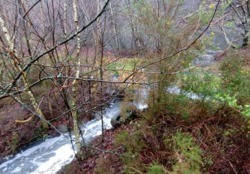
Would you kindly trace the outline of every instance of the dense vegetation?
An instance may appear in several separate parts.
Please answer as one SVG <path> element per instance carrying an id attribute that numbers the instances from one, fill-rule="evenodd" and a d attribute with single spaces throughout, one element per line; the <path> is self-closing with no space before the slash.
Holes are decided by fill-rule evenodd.
<path id="1" fill-rule="evenodd" d="M 239 173 L 247 173 L 249 162 L 249 112 L 250 92 L 249 93 L 250 78 L 249 67 L 245 66 L 247 61 L 249 62 L 249 55 L 244 50 L 237 53 L 233 52 L 223 57 L 223 60 L 206 69 L 200 68 L 187 72 L 172 76 L 164 80 L 164 88 L 150 89 L 148 100 L 148 108 L 146 111 L 137 113 L 137 117 L 126 121 L 124 126 L 117 129 L 111 137 L 115 139 L 115 143 L 108 138 L 103 143 L 100 138 L 94 142 L 93 146 L 103 148 L 102 153 L 97 153 L 90 150 L 87 156 L 84 160 L 75 161 L 71 166 L 66 167 L 64 173 L 84 172 L 107 173 L 147 173 L 151 174 L 174 173 Z M 166 90 L 174 79 L 177 80 L 179 85 L 184 91 L 180 94 L 169 93 Z M 90 163 L 94 163 L 92 167 L 85 164 Z M 108 137 L 111 133 L 106 133 Z"/>
<path id="2" fill-rule="evenodd" d="M 14 152 L 27 142 L 53 135 L 68 132 L 75 135 L 76 148 L 78 153 L 74 162 L 63 169 L 60 173 L 146 173 L 151 174 L 174 173 L 248 173 L 250 169 L 249 154 L 250 99 L 250 52 L 248 44 L 248 38 L 250 26 L 250 1 L 186 1 L 164 0 L 117 1 L 113 0 L 90 2 L 86 3 L 85 0 L 40 2 L 33 4 L 21 0 L 16 4 L 1 1 L 1 6 L 7 5 L 11 12 L 0 13 L 1 48 L 0 73 L 1 71 L 0 98 L 1 111 L 0 120 L 4 127 L 0 144 L 1 157 Z M 111 122 L 116 129 L 105 132 L 102 127 L 103 136 L 88 145 L 81 138 L 82 134 L 80 124 L 89 120 L 95 116 L 95 111 L 102 111 L 114 99 L 120 99 L 120 115 Z M 141 111 L 133 104 L 142 100 L 148 105 Z M 11 111 L 11 107 L 23 110 L 21 115 Z M 42 16 L 39 20 L 36 15 Z M 224 44 L 217 43 L 221 40 Z M 145 90 L 145 95 L 140 91 Z M 35 133 L 29 133 L 31 129 Z"/>

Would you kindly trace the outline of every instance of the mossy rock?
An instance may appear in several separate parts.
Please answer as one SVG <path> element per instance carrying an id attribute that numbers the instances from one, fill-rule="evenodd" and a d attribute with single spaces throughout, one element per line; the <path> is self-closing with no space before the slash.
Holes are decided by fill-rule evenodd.
<path id="1" fill-rule="evenodd" d="M 136 114 L 136 107 L 130 102 L 121 102 L 120 107 L 120 114 L 118 116 L 111 119 L 111 125 L 115 128 L 122 124 L 123 123 L 124 123 L 134 118 L 135 118 Z"/>
<path id="2" fill-rule="evenodd" d="M 132 104 L 134 103 L 128 102 L 121 102 L 120 107 L 120 118 L 121 116 L 120 121 L 122 122 L 126 122 L 126 121 L 134 118 L 136 114 L 135 115 L 136 111 L 136 107 Z"/>
<path id="3" fill-rule="evenodd" d="M 121 125 L 121 123 L 120 118 L 121 118 L 119 114 L 117 117 L 111 119 L 111 125 L 115 128 Z"/>

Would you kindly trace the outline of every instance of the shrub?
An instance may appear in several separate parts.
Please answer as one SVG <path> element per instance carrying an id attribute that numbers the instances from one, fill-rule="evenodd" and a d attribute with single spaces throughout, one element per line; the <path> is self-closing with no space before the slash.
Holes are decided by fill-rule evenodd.
<path id="1" fill-rule="evenodd" d="M 245 103 L 250 102 L 250 87 L 249 89 L 250 83 L 250 74 L 249 70 L 243 68 L 243 62 L 241 58 L 236 58 L 237 55 L 229 55 L 230 57 L 226 59 L 221 63 L 220 70 L 221 70 L 222 86 L 228 95 L 233 96 L 241 103 Z"/>
<path id="2" fill-rule="evenodd" d="M 166 171 L 164 167 L 164 166 L 157 164 L 158 163 L 154 163 L 150 165 L 149 169 L 148 174 L 162 174 L 166 173 Z"/>
<path id="3" fill-rule="evenodd" d="M 144 146 L 144 144 L 141 138 L 141 133 L 139 131 L 135 131 L 132 133 L 126 132 L 128 131 L 124 131 L 122 132 L 115 137 L 115 143 L 118 145 L 123 145 L 127 152 L 128 151 L 134 153 L 139 152 Z"/>
<path id="4" fill-rule="evenodd" d="M 144 166 L 145 167 L 142 161 L 141 162 L 140 153 L 142 149 L 143 149 L 145 145 L 142 139 L 141 138 L 142 136 L 140 131 L 134 130 L 135 131 L 128 133 L 130 132 L 124 131 L 122 132 L 115 137 L 115 143 L 118 145 L 122 145 L 125 149 L 126 152 L 125 152 L 121 158 L 122 163 L 123 161 L 124 167 L 124 173 L 128 173 L 129 174 L 135 171 L 136 170 L 144 170 Z"/>
<path id="5" fill-rule="evenodd" d="M 199 96 L 199 97 L 204 99 L 206 98 L 210 98 L 220 92 L 221 86 L 221 82 L 219 77 L 214 74 L 210 72 L 207 72 L 203 70 L 199 69 L 199 70 L 192 71 L 183 75 L 181 80 L 182 88 L 184 91 L 194 93 Z"/>
<path id="6" fill-rule="evenodd" d="M 211 108 L 212 110 L 216 109 L 215 105 L 216 106 L 225 104 L 242 113 L 246 118 L 250 118 L 250 108 L 249 104 L 250 100 L 250 75 L 249 71 L 243 68 L 241 59 L 230 58 L 225 60 L 221 63 L 220 68 L 221 75 L 215 74 L 214 73 L 199 69 L 185 74 L 180 76 L 181 80 L 182 88 L 185 92 L 194 93 L 200 97 L 199 101 L 207 105 L 207 108 Z"/>
<path id="7" fill-rule="evenodd" d="M 189 135 L 185 133 L 181 133 L 180 131 L 177 131 L 175 135 L 173 135 L 172 139 L 174 143 L 174 147 L 175 153 L 176 162 L 174 166 L 173 167 L 173 173 L 188 173 L 192 174 L 196 173 L 200 173 L 200 169 L 203 163 L 201 155 L 202 155 L 202 151 L 195 143 L 193 138 Z"/>
<path id="8" fill-rule="evenodd" d="M 120 110 L 121 122 L 125 122 L 126 121 L 132 117 L 135 111 L 135 108 L 131 102 L 121 102 L 120 105 Z"/>

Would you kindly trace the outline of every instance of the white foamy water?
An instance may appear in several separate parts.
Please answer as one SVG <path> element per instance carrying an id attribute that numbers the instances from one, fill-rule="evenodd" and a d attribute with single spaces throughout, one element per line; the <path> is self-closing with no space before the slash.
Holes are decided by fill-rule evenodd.
<path id="1" fill-rule="evenodd" d="M 54 174 L 58 171 L 64 166 L 72 162 L 75 156 L 75 153 L 72 147 L 70 139 L 66 133 L 58 137 L 49 138 L 44 141 L 33 146 L 19 153 L 5 162 L 0 165 L 0 174 Z M 102 114 L 103 116 L 104 129 L 108 130 L 112 128 L 111 121 L 112 118 L 116 118 L 120 113 L 119 103 L 117 102 L 111 104 L 108 108 L 103 111 L 103 114 L 100 112 L 96 113 L 96 118 L 84 124 L 81 129 L 83 134 L 84 142 L 88 143 L 98 136 L 102 134 L 102 122 L 99 116 Z M 133 104 L 140 110 L 145 110 L 148 106 L 146 102 L 150 88 L 142 88 L 138 90 L 139 97 L 138 101 L 134 101 Z M 173 94 L 184 94 L 188 97 L 194 99 L 199 99 L 200 97 L 193 93 L 187 93 L 183 91 L 177 86 L 172 86 L 167 89 L 167 91 Z M 71 137 L 74 139 L 74 136 Z"/>
<path id="2" fill-rule="evenodd" d="M 10 159 L 0 165 L 0 174 L 54 174 L 67 164 L 69 164 L 75 158 L 75 153 L 72 147 L 69 136 L 65 134 L 58 137 L 50 138 L 19 153 Z M 97 118 L 88 122 L 82 126 L 83 137 L 85 142 L 89 142 L 97 136 L 102 135 L 102 123 L 100 119 Z M 120 112 L 119 103 L 114 103 L 103 112 L 103 120 L 105 130 L 112 128 L 111 119 L 118 116 Z"/>

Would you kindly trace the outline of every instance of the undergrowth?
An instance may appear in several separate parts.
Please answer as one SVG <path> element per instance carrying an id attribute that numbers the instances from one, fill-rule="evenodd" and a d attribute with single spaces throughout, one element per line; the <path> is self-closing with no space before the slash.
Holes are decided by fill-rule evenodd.
<path id="1" fill-rule="evenodd" d="M 125 151 L 120 158 L 124 166 L 124 173 L 146 173 L 150 174 L 167 173 L 183 173 L 187 174 L 204 173 L 247 173 L 249 162 L 248 158 L 250 154 L 248 150 L 249 138 L 249 102 L 250 95 L 249 88 L 250 84 L 249 71 L 243 68 L 240 59 L 236 60 L 231 58 L 222 62 L 219 68 L 220 75 L 210 71 L 198 70 L 182 75 L 182 90 L 181 94 L 173 94 L 165 91 L 174 79 L 169 82 L 165 81 L 150 92 L 148 100 L 149 107 L 146 112 L 142 114 L 140 121 L 135 122 L 132 129 L 119 133 L 116 138 L 116 145 L 124 147 Z M 190 93 L 199 96 L 195 98 L 190 98 Z M 159 90 L 165 90 L 164 92 L 159 92 Z"/>

